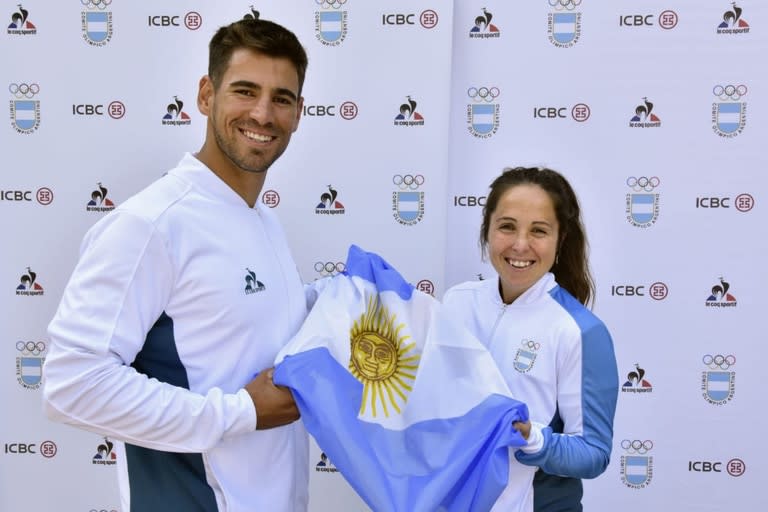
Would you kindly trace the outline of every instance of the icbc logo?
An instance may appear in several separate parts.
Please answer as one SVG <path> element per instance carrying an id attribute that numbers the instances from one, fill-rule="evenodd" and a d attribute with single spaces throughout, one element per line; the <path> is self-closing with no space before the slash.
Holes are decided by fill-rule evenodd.
<path id="1" fill-rule="evenodd" d="M 148 18 L 148 26 L 153 27 L 181 27 L 181 16 L 175 15 L 150 15 Z M 187 13 L 184 17 L 183 21 L 186 28 L 190 30 L 197 30 L 202 24 L 202 16 L 198 13 L 193 11 Z"/>
<path id="2" fill-rule="evenodd" d="M 591 112 L 589 106 L 583 103 L 579 103 L 570 108 L 566 107 L 555 107 L 551 106 L 547 107 L 533 107 L 533 115 L 534 119 L 564 119 L 568 117 L 569 109 L 570 111 L 570 116 L 574 121 L 583 122 L 589 119 Z"/>
<path id="3" fill-rule="evenodd" d="M 715 197 L 696 197 L 696 208 L 730 208 L 730 198 L 726 197 L 721 198 Z"/>
<path id="4" fill-rule="evenodd" d="M 583 122 L 589 119 L 591 112 L 589 106 L 583 103 L 580 103 L 573 106 L 571 110 L 571 115 L 574 120 L 578 122 Z"/>
<path id="5" fill-rule="evenodd" d="M 650 26 L 654 25 L 653 18 L 654 20 L 654 15 L 642 15 L 636 14 L 634 15 L 620 15 L 620 26 Z"/>
<path id="6" fill-rule="evenodd" d="M 744 193 L 737 196 L 734 201 L 736 209 L 741 212 L 748 212 L 753 208 L 754 204 L 754 198 L 750 194 Z"/>
<path id="7" fill-rule="evenodd" d="M 274 208 L 278 206 L 280 201 L 280 197 L 277 191 L 273 190 L 266 190 L 262 195 L 262 201 L 264 205 L 269 207 Z"/>
<path id="8" fill-rule="evenodd" d="M 628 15 L 619 15 L 619 25 L 629 27 L 646 27 L 655 25 L 654 19 L 657 18 L 652 14 L 632 14 Z M 678 22 L 678 16 L 674 11 L 666 10 L 658 15 L 658 26 L 663 29 L 668 30 L 674 28 Z"/>
<path id="9" fill-rule="evenodd" d="M 125 114 L 125 106 L 122 102 L 118 101 L 113 101 L 108 105 L 107 109 L 109 116 L 114 119 L 121 119 Z"/>
<path id="10" fill-rule="evenodd" d="M 434 28 L 438 23 L 438 14 L 434 10 L 428 9 L 421 13 L 420 18 L 420 23 L 424 28 L 429 29 Z"/>
<path id="11" fill-rule="evenodd" d="M 645 286 L 643 285 L 636 286 L 630 285 L 613 285 L 611 288 L 611 294 L 615 296 L 644 296 L 644 292 Z"/>
<path id="12" fill-rule="evenodd" d="M 545 118 L 549 119 L 558 118 L 566 118 L 565 112 L 568 110 L 567 107 L 534 107 L 534 118 Z"/>
<path id="13" fill-rule="evenodd" d="M 415 285 L 416 289 L 420 290 L 420 291 L 430 295 L 434 295 L 434 291 L 435 289 L 434 284 L 429 280 L 425 279 L 420 281 Z"/>
<path id="14" fill-rule="evenodd" d="M 0 201 L 31 202 L 33 192 L 30 190 L 0 190 Z M 35 193 L 35 197 L 39 204 L 46 206 L 52 203 L 53 199 L 53 194 L 52 190 L 46 187 L 40 187 Z"/>
<path id="15" fill-rule="evenodd" d="M 40 453 L 44 458 L 51 458 L 56 455 L 57 449 L 56 445 L 51 441 L 43 441 L 39 446 L 35 443 L 5 443 L 5 454 L 23 455 Z"/>
<path id="16" fill-rule="evenodd" d="M 721 472 L 722 462 L 696 461 L 689 461 L 688 466 L 688 471 L 699 472 Z"/>
<path id="17" fill-rule="evenodd" d="M 16 454 L 36 454 L 36 444 L 34 443 L 26 444 L 28 443 L 5 443 L 5 453 Z"/>
<path id="18" fill-rule="evenodd" d="M 96 115 L 100 116 L 103 115 L 104 106 L 100 104 L 96 105 L 88 104 L 80 104 L 74 105 L 73 103 L 72 108 L 72 115 L 89 116 Z"/>
<path id="19" fill-rule="evenodd" d="M 340 115 L 343 119 L 347 120 L 351 120 L 357 117 L 358 112 L 358 108 L 355 103 L 350 101 L 346 101 L 340 105 Z"/>
<path id="20" fill-rule="evenodd" d="M 415 14 L 382 14 L 382 25 L 415 25 Z"/>
<path id="21" fill-rule="evenodd" d="M 180 16 L 158 15 L 153 16 L 148 16 L 148 25 L 157 27 L 180 26 Z"/>
<path id="22" fill-rule="evenodd" d="M 751 210 L 754 205 L 754 199 L 750 194 L 741 194 L 732 200 L 730 197 L 696 197 L 696 208 L 715 209 L 730 209 L 732 204 L 739 212 L 746 212 Z"/>
<path id="23" fill-rule="evenodd" d="M 121 119 L 125 114 L 125 107 L 123 103 L 119 101 L 113 101 L 106 107 L 102 104 L 72 104 L 72 115 L 81 116 L 101 116 L 105 114 L 105 111 L 112 119 Z"/>
<path id="24" fill-rule="evenodd" d="M 454 196 L 454 206 L 468 207 L 481 206 L 485 206 L 486 196 Z"/>
<path id="25" fill-rule="evenodd" d="M 0 200 L 7 201 L 31 201 L 32 190 L 25 191 L 17 190 L 0 190 Z"/>
<path id="26" fill-rule="evenodd" d="M 40 205 L 46 206 L 52 203 L 53 199 L 53 194 L 52 190 L 46 187 L 42 187 L 37 190 L 36 195 L 37 200 Z"/>
<path id="27" fill-rule="evenodd" d="M 323 105 L 304 105 L 303 110 L 303 115 L 308 116 L 317 117 L 332 116 L 336 116 L 335 111 L 336 107 L 332 105 L 325 106 Z"/>
<path id="28" fill-rule="evenodd" d="M 723 473 L 723 466 L 725 466 L 725 471 L 731 476 L 737 477 L 742 475 L 745 471 L 746 468 L 744 462 L 740 459 L 732 459 L 725 463 L 718 461 L 689 461 L 688 466 L 688 472 L 715 473 Z"/>
<path id="29" fill-rule="evenodd" d="M 668 288 L 663 282 L 655 282 L 649 286 L 641 285 L 634 285 L 630 284 L 616 285 L 611 285 L 611 295 L 621 297 L 643 297 L 648 296 L 655 300 L 661 300 L 665 299 L 668 293 Z"/>

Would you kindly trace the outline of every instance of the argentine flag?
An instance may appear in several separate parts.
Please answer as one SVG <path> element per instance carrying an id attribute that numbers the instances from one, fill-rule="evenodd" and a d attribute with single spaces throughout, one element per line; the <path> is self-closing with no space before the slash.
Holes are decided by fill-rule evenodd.
<path id="1" fill-rule="evenodd" d="M 368 506 L 376 512 L 453 511 L 489 511 L 509 481 L 510 448 L 526 444 L 521 435 L 511 427 L 513 422 L 529 419 L 526 405 L 512 398 L 504 379 L 484 346 L 444 313 L 440 303 L 431 296 L 417 290 L 382 258 L 353 245 L 349 250 L 345 271 L 328 280 L 300 331 L 277 356 L 273 382 L 291 388 L 304 424 L 322 449 Z M 521 474 L 521 493 L 529 492 L 532 473 Z"/>

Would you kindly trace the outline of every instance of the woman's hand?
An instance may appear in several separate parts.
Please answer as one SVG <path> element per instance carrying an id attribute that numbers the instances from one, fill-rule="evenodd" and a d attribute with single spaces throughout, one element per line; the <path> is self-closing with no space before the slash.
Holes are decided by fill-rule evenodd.
<path id="1" fill-rule="evenodd" d="M 525 440 L 528 440 L 530 434 L 531 428 L 531 424 L 530 419 L 524 423 L 518 421 L 513 423 L 512 427 L 521 434 Z"/>

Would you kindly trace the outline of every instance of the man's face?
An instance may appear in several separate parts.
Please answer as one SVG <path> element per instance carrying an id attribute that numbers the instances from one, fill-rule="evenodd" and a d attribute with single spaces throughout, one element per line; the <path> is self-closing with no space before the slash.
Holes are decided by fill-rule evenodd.
<path id="1" fill-rule="evenodd" d="M 228 68 L 222 77 L 219 87 L 215 90 L 210 79 L 204 79 L 201 85 L 201 95 L 208 94 L 208 115 L 218 149 L 235 167 L 248 172 L 265 172 L 285 150 L 293 132 L 297 129 L 302 110 L 303 99 L 299 97 L 298 73 L 290 60 L 283 58 L 274 58 L 246 49 L 238 49 L 231 56 Z"/>

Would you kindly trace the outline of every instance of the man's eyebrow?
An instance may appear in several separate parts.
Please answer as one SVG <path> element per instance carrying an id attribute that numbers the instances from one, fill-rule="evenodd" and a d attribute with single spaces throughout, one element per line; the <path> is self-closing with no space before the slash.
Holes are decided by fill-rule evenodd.
<path id="1" fill-rule="evenodd" d="M 246 80 L 237 80 L 229 84 L 229 88 L 245 87 L 247 88 L 260 90 L 263 88 L 259 84 Z M 295 93 L 291 90 L 287 88 L 276 88 L 275 91 L 278 95 L 285 95 L 291 97 L 295 101 L 299 100 L 298 99 Z"/>

